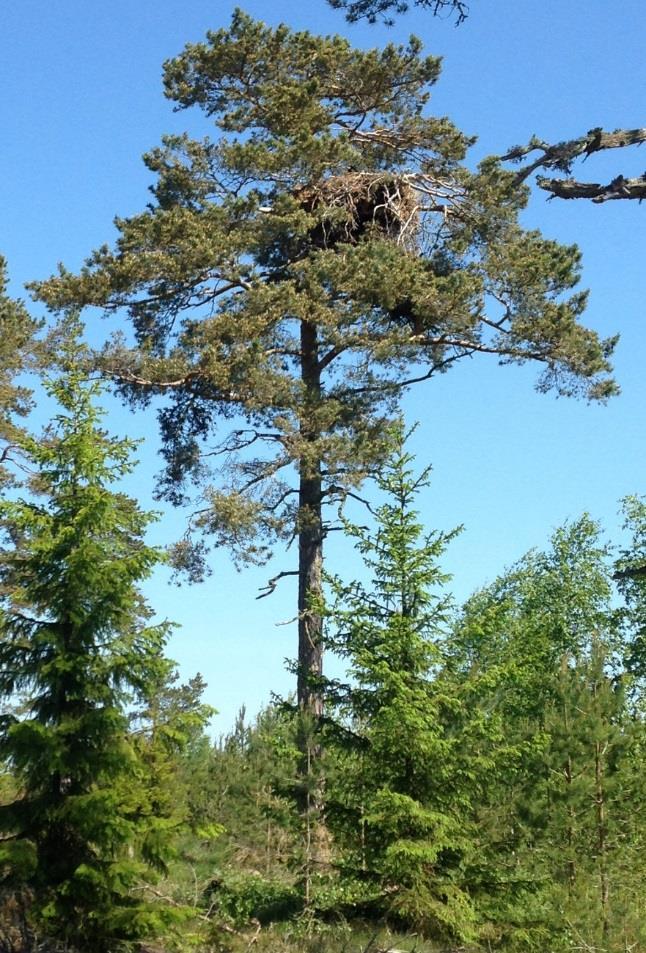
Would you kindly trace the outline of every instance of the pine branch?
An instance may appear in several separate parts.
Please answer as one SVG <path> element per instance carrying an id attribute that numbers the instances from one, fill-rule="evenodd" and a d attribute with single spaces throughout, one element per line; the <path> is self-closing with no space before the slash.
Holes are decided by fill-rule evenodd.
<path id="1" fill-rule="evenodd" d="M 631 179 L 627 179 L 620 175 L 607 184 L 586 183 L 571 179 L 550 179 L 542 177 L 537 177 L 537 183 L 539 187 L 551 193 L 550 198 L 561 198 L 565 199 L 586 198 L 597 204 L 616 199 L 635 199 L 641 202 L 646 196 L 646 175 Z"/>
<path id="2" fill-rule="evenodd" d="M 283 578 L 290 576 L 298 576 L 299 574 L 297 570 L 292 571 L 282 571 L 268 581 L 266 585 L 259 590 L 260 594 L 255 598 L 259 600 L 273 594 L 279 581 Z"/>
<path id="3" fill-rule="evenodd" d="M 538 151 L 540 156 L 519 170 L 515 183 L 520 184 L 538 169 L 562 171 L 569 176 L 575 159 L 582 158 L 583 162 L 591 155 L 598 152 L 641 144 L 646 141 L 646 127 L 629 130 L 623 129 L 607 132 L 598 127 L 591 130 L 580 138 L 551 145 L 535 137 L 525 146 L 515 147 L 502 157 L 502 161 L 519 162 L 532 153 Z M 557 197 L 566 199 L 585 198 L 597 203 L 615 199 L 636 199 L 640 201 L 646 197 L 646 173 L 636 178 L 627 178 L 620 174 L 607 184 L 581 182 L 571 178 L 563 179 L 549 178 L 542 176 L 536 177 L 539 187 L 551 193 L 551 197 Z"/>

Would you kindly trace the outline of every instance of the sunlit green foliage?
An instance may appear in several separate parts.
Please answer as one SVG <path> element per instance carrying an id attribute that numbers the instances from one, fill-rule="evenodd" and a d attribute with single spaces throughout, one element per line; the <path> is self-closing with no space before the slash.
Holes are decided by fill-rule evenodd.
<path id="1" fill-rule="evenodd" d="M 380 465 L 386 451 L 382 433 L 406 387 L 446 371 L 456 362 L 474 355 L 494 355 L 505 363 L 534 362 L 542 371 L 538 387 L 603 400 L 615 392 L 609 362 L 615 339 L 604 341 L 581 324 L 587 293 L 577 289 L 581 259 L 576 246 L 564 246 L 518 224 L 528 193 L 496 159 L 485 159 L 475 171 L 465 161 L 472 140 L 447 118 L 428 113 L 429 95 L 440 74 L 440 58 L 424 55 L 419 41 L 362 51 L 343 38 L 269 27 L 237 10 L 228 29 L 217 30 L 164 64 L 165 93 L 180 109 L 197 106 L 215 128 L 215 139 L 170 135 L 144 159 L 156 177 L 151 204 L 140 214 L 118 220 L 116 245 L 99 247 L 77 275 L 64 270 L 33 288 L 53 310 L 91 306 L 128 315 L 136 334 L 136 347 L 115 336 L 97 362 L 135 405 L 163 396 L 159 416 L 166 467 L 159 489 L 172 502 L 184 501 L 193 479 L 200 487 L 199 507 L 176 559 L 195 577 L 203 570 L 204 546 L 227 544 L 239 561 L 264 561 L 276 542 L 299 537 L 299 704 L 320 713 L 307 679 L 321 670 L 321 621 L 310 608 L 320 594 L 325 505 L 340 502 Z M 205 534 L 205 542 L 191 547 L 192 531 Z M 211 465 L 224 464 L 217 480 Z"/>
<path id="2" fill-rule="evenodd" d="M 0 725 L 0 756 L 10 767 L 16 782 L 16 792 L 0 806 L 0 871 L 4 885 L 33 898 L 33 915 L 45 935 L 62 939 L 81 949 L 114 951 L 124 942 L 154 933 L 177 912 L 144 902 L 133 890 L 149 868 L 140 858 L 163 866 L 167 846 L 158 835 L 159 819 L 144 799 L 143 766 L 127 730 L 126 706 L 145 696 L 164 664 L 161 654 L 168 627 L 149 625 L 150 613 L 136 588 L 160 559 L 160 552 L 145 545 L 144 533 L 152 516 L 141 511 L 135 501 L 110 487 L 132 468 L 133 443 L 110 437 L 99 425 L 100 411 L 93 406 L 99 387 L 88 382 L 80 370 L 83 349 L 72 340 L 66 351 L 67 374 L 46 383 L 46 389 L 61 408 L 41 437 L 18 436 L 19 448 L 32 477 L 18 494 L 0 503 L 3 544 L 0 554 L 0 690 L 4 703 L 20 698 L 18 710 L 5 710 Z"/>
<path id="3" fill-rule="evenodd" d="M 19 433 L 18 424 L 27 413 L 31 405 L 30 392 L 17 378 L 19 374 L 27 369 L 33 356 L 34 336 L 39 324 L 28 313 L 21 303 L 10 298 L 6 293 L 7 280 L 5 260 L 0 255 L 0 487 L 11 478 L 11 470 L 8 463 L 12 454 L 16 449 L 15 443 Z"/>
<path id="4" fill-rule="evenodd" d="M 511 944 L 525 942 L 528 949 L 570 950 L 575 943 L 612 948 L 622 942 L 643 942 L 637 910 L 644 901 L 641 891 L 642 873 L 634 852 L 640 849 L 644 820 L 636 777 L 643 762 L 644 722 L 632 712 L 628 696 L 631 682 L 621 662 L 631 635 L 624 612 L 612 603 L 612 560 L 597 525 L 586 517 L 555 532 L 547 552 L 534 551 L 468 603 L 451 643 L 451 666 L 470 693 L 472 709 L 499 723 L 512 757 L 505 770 L 484 787 L 477 814 L 481 843 L 482 870 L 478 901 L 490 924 L 491 936 Z"/>
<path id="5" fill-rule="evenodd" d="M 420 489 L 427 485 L 429 470 L 415 478 L 401 427 L 393 430 L 393 450 L 376 482 L 384 499 L 375 512 L 375 530 L 348 524 L 346 528 L 364 561 L 370 582 L 346 584 L 337 579 L 330 580 L 334 600 L 327 612 L 329 646 L 348 662 L 348 682 L 328 681 L 326 695 L 334 717 L 328 728 L 330 743 L 338 749 L 339 763 L 329 790 L 328 818 L 346 849 L 343 861 L 345 872 L 364 884 L 364 894 L 373 908 L 425 933 L 460 940 L 475 938 L 475 912 L 464 881 L 473 839 L 468 810 L 468 791 L 457 769 L 455 748 L 461 740 L 444 729 L 454 703 L 437 677 L 442 661 L 442 639 L 447 634 L 449 601 L 440 588 L 446 581 L 438 562 L 453 534 L 426 534 L 413 507 Z"/>

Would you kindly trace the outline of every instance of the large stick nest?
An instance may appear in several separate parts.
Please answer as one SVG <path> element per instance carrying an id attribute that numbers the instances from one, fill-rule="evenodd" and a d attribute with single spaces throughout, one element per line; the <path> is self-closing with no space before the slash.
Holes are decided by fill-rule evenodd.
<path id="1" fill-rule="evenodd" d="M 383 172 L 364 172 L 350 171 L 341 175 L 333 176 L 314 185 L 300 188 L 295 195 L 302 208 L 318 220 L 310 232 L 310 239 L 316 247 L 329 248 L 340 243 L 355 244 L 371 230 L 375 230 L 396 243 L 413 246 L 420 227 L 420 211 L 417 191 L 407 177 Z"/>

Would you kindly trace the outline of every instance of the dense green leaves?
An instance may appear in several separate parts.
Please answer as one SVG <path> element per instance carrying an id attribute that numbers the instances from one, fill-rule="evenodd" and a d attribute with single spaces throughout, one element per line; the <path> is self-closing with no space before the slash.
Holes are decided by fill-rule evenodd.
<path id="1" fill-rule="evenodd" d="M 46 934 L 112 951 L 176 918 L 193 917 L 183 928 L 185 941 L 201 949 L 240 934 L 239 946 L 248 945 L 247 926 L 274 938 L 269 924 L 345 917 L 353 931 L 366 919 L 376 930 L 385 922 L 429 939 L 479 950 L 610 949 L 643 944 L 644 756 L 643 686 L 638 665 L 641 629 L 642 502 L 634 498 L 625 504 L 632 537 L 618 565 L 627 603 L 618 603 L 612 588 L 613 554 L 588 516 L 555 531 L 546 551 L 533 551 L 470 600 L 456 619 L 443 589 L 442 552 L 453 534 L 426 534 L 413 507 L 429 473 L 414 477 L 400 430 L 390 431 L 391 454 L 380 472 L 373 529 L 344 523 L 365 564 L 365 578 L 349 584 L 333 577 L 325 608 L 326 644 L 347 663 L 347 677 L 319 681 L 327 706 L 307 745 L 326 746 L 315 773 L 298 776 L 300 713 L 272 707 L 249 727 L 242 716 L 229 736 L 212 746 L 201 732 L 209 711 L 203 704 L 200 677 L 182 686 L 158 654 L 163 632 L 147 629 L 141 604 L 118 594 L 132 592 L 147 551 L 140 537 L 145 517 L 131 530 L 132 502 L 102 486 L 128 466 L 127 450 L 85 419 L 95 413 L 71 374 L 60 388 L 61 401 L 74 412 L 61 414 L 45 442 L 23 445 L 42 456 L 32 494 L 2 506 L 9 539 L 3 555 L 3 644 L 5 680 L 23 691 L 23 707 L 3 720 L 2 746 L 15 782 L 3 781 L 1 866 L 4 883 L 17 897 L 13 921 L 23 917 L 24 887 L 33 893 L 31 917 Z M 88 617 L 104 577 L 115 600 Z M 105 568 L 102 576 L 83 575 L 86 551 Z M 56 641 L 56 659 L 43 652 L 58 637 L 67 610 L 69 638 Z M 126 580 L 109 569 L 115 553 L 123 561 Z M 126 719 L 124 699 L 140 698 L 139 709 Z M 58 555 L 45 573 L 47 551 Z M 73 581 L 83 578 L 85 601 Z M 302 809 L 304 791 L 315 810 Z"/>
<path id="2" fill-rule="evenodd" d="M 477 813 L 481 836 L 480 902 L 498 938 L 525 939 L 531 948 L 571 949 L 574 942 L 611 948 L 629 938 L 638 945 L 642 942 L 641 926 L 634 914 L 639 907 L 641 872 L 635 877 L 634 849 L 639 849 L 643 824 L 635 772 L 643 759 L 644 719 L 633 714 L 628 695 L 631 681 L 621 661 L 632 638 L 627 614 L 613 603 L 611 555 L 595 523 L 586 517 L 555 532 L 547 552 L 530 552 L 520 563 L 469 601 L 451 642 L 450 665 L 469 694 L 473 711 L 500 725 L 509 757 L 483 790 Z"/>
<path id="3" fill-rule="evenodd" d="M 81 348 L 67 323 L 55 331 L 64 375 L 46 386 L 61 410 L 38 440 L 16 426 L 30 404 L 19 375 L 30 362 L 36 323 L 0 289 L 1 466 L 18 452 L 31 477 L 15 483 L 0 505 L 0 690 L 4 706 L 0 720 L 0 880 L 16 916 L 75 949 L 111 953 L 190 915 L 183 944 L 226 949 L 251 922 L 258 932 L 273 921 L 346 918 L 399 925 L 435 942 L 482 950 L 638 949 L 643 944 L 644 724 L 646 517 L 637 497 L 624 503 L 630 541 L 616 567 L 596 525 L 587 516 L 556 531 L 546 552 L 532 552 L 454 614 L 439 561 L 453 534 L 425 533 L 413 508 L 429 472 L 414 478 L 396 419 L 403 391 L 477 354 L 539 367 L 538 389 L 604 400 L 616 391 L 609 362 L 615 342 L 584 327 L 579 252 L 520 225 L 527 189 L 496 157 L 468 165 L 473 138 L 427 110 L 441 61 L 423 54 L 420 42 L 357 50 L 344 38 L 269 27 L 236 10 L 229 28 L 213 32 L 164 65 L 165 94 L 181 109 L 198 106 L 215 137 L 168 136 L 144 158 L 156 181 L 144 212 L 117 221 L 117 241 L 94 252 L 78 275 L 65 271 L 33 288 L 52 310 L 71 314 L 87 306 L 129 316 L 135 336 L 115 334 L 99 354 Z M 202 732 L 210 713 L 199 676 L 181 686 L 162 651 L 168 627 L 153 625 L 138 588 L 161 556 L 143 540 L 150 517 L 115 486 L 130 471 L 133 445 L 107 436 L 93 402 L 100 391 L 81 370 L 90 365 L 111 379 L 133 405 L 157 404 L 166 466 L 158 492 L 172 503 L 197 502 L 187 536 L 175 549 L 176 562 L 198 579 L 209 545 L 228 545 L 238 562 L 264 562 L 277 542 L 299 538 L 298 713 L 272 707 L 213 746 Z M 336 516 L 363 559 L 366 578 L 351 584 L 330 576 L 327 605 L 323 597 L 322 544 Z M 374 529 L 344 521 L 343 506 L 369 476 L 377 480 Z M 543 148 L 542 166 L 563 170 L 584 149 L 613 148 L 617 134 L 568 144 L 568 156 L 534 142 L 508 159 Z M 397 0 L 331 0 L 354 20 L 405 10 Z M 330 648 L 348 667 L 339 679 L 322 678 L 322 648 Z M 464 3 L 419 0 L 418 5 L 464 18 Z"/>

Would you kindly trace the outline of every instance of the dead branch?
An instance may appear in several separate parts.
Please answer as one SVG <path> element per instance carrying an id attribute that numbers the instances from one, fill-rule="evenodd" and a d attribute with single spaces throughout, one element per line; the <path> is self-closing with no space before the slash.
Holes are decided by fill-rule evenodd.
<path id="1" fill-rule="evenodd" d="M 550 179 L 543 177 L 537 177 L 537 183 L 539 187 L 551 193 L 549 198 L 560 198 L 567 199 L 586 198 L 597 204 L 611 200 L 624 199 L 635 199 L 641 202 L 646 196 L 646 175 L 637 178 L 627 179 L 620 175 L 606 185 L 595 183 L 585 183 L 570 179 Z"/>
<path id="2" fill-rule="evenodd" d="M 273 594 L 278 583 L 282 578 L 290 576 L 298 576 L 299 574 L 297 570 L 292 571 L 282 571 L 275 576 L 268 580 L 267 584 L 259 590 L 260 594 L 255 598 L 259 600 Z"/>
<path id="3" fill-rule="evenodd" d="M 581 182 L 569 177 L 574 163 L 579 157 L 584 161 L 594 153 L 646 143 L 646 127 L 632 129 L 623 129 L 607 132 L 600 128 L 594 128 L 580 138 L 553 144 L 549 144 L 535 137 L 525 146 L 515 147 L 502 156 L 502 161 L 519 162 L 536 151 L 540 154 L 535 159 L 520 169 L 516 177 L 516 183 L 520 184 L 538 169 L 559 171 L 567 175 L 567 179 L 549 178 L 540 175 L 537 179 L 539 187 L 551 193 L 551 197 L 567 199 L 584 198 L 597 203 L 619 199 L 636 199 L 640 201 L 646 197 L 646 174 L 635 178 L 629 178 L 619 175 L 606 184 Z"/>
<path id="4" fill-rule="evenodd" d="M 366 498 L 350 490 L 346 487 L 332 483 L 323 493 L 323 497 L 334 497 L 339 504 L 339 517 L 346 500 L 350 498 L 360 503 L 367 508 L 370 513 L 374 514 L 375 510 Z"/>

